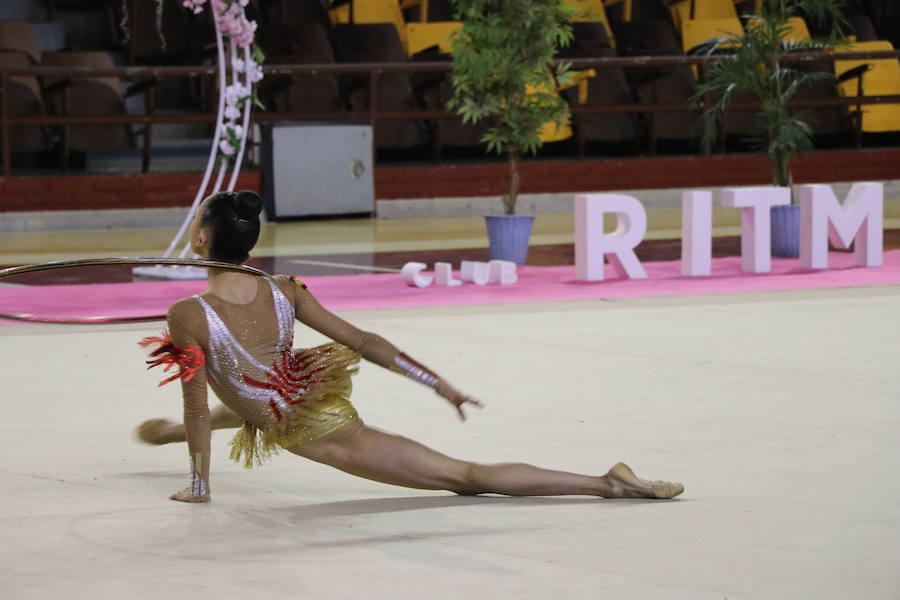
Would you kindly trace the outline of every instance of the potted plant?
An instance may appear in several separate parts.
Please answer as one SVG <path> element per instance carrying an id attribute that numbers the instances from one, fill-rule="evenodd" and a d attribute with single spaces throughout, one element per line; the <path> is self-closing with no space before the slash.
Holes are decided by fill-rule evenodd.
<path id="1" fill-rule="evenodd" d="M 485 216 L 493 258 L 525 263 L 534 216 L 515 214 L 519 188 L 519 164 L 523 154 L 535 153 L 541 145 L 540 131 L 546 126 L 564 126 L 570 116 L 569 105 L 557 94 L 557 86 L 571 83 L 569 64 L 554 64 L 553 59 L 557 49 L 571 42 L 570 10 L 559 0 L 454 0 L 456 18 L 464 23 L 453 39 L 451 80 L 455 92 L 447 106 L 462 115 L 464 123 L 474 123 L 486 119 L 491 125 L 482 139 L 488 151 L 507 156 L 507 179 L 503 202 L 505 214 Z"/>
<path id="2" fill-rule="evenodd" d="M 708 141 L 714 140 L 720 130 L 723 116 L 735 94 L 745 94 L 754 97 L 761 105 L 758 116 L 767 135 L 756 141 L 769 158 L 774 186 L 791 186 L 790 160 L 801 153 L 811 150 L 813 146 L 811 129 L 802 112 L 792 110 L 788 104 L 803 87 L 833 76 L 827 73 L 801 70 L 798 63 L 783 62 L 783 57 L 792 52 L 820 50 L 837 46 L 842 38 L 841 27 L 845 22 L 842 12 L 843 0 L 761 0 L 758 15 L 749 15 L 745 32 L 741 36 L 732 34 L 709 41 L 696 50 L 709 56 L 706 66 L 707 79 L 697 86 L 692 101 L 703 108 L 704 138 Z M 773 207 L 772 216 L 772 252 L 777 256 L 799 256 L 799 205 Z M 791 40 L 791 18 L 800 15 L 830 23 L 830 31 L 825 37 Z M 709 98 L 715 99 L 711 106 L 704 102 Z"/>

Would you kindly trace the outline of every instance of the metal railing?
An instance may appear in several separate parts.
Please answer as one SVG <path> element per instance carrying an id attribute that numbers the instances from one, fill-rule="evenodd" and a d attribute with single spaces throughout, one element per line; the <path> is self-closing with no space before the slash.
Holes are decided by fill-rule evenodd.
<path id="1" fill-rule="evenodd" d="M 108 77 L 126 80 L 155 80 L 171 77 L 211 78 L 217 75 L 216 67 L 126 67 L 116 68 L 46 67 L 38 66 L 20 67 L 0 66 L 0 150 L 4 175 L 11 175 L 11 128 L 18 126 L 58 126 L 63 128 L 80 125 L 143 125 L 146 133 L 154 124 L 189 123 L 213 123 L 216 117 L 213 111 L 157 114 L 150 109 L 141 114 L 90 116 L 45 114 L 32 116 L 13 116 L 9 115 L 8 92 L 10 79 L 17 77 L 64 78 L 71 80 Z M 368 109 L 360 111 L 296 112 L 254 111 L 251 119 L 256 122 L 286 121 L 367 120 L 375 127 L 379 121 L 397 119 L 458 119 L 459 115 L 449 110 L 420 108 L 398 111 L 381 110 L 379 106 L 379 80 L 383 75 L 393 73 L 448 73 L 451 67 L 449 62 L 269 65 L 264 67 L 265 77 L 325 75 L 365 75 L 368 79 Z M 696 65 L 700 67 L 710 59 L 700 56 L 645 56 L 641 57 L 611 57 L 567 60 L 575 70 L 592 69 L 600 71 L 611 68 L 632 69 L 660 69 Z M 702 110 L 703 106 L 693 106 L 688 103 L 634 103 L 594 106 L 574 104 L 571 108 L 574 116 L 600 114 L 685 112 Z M 854 106 L 900 102 L 899 93 L 890 95 L 865 95 L 822 98 L 804 98 L 793 101 L 790 106 L 800 108 Z M 832 53 L 796 53 L 783 58 L 783 62 L 830 62 L 844 60 L 900 59 L 900 51 L 871 51 Z M 734 102 L 729 106 L 733 110 L 758 108 L 759 102 Z M 145 136 L 144 171 L 148 168 L 150 136 Z M 727 59 L 727 55 L 717 55 L 714 59 Z M 711 152 L 707 145 L 703 152 Z"/>

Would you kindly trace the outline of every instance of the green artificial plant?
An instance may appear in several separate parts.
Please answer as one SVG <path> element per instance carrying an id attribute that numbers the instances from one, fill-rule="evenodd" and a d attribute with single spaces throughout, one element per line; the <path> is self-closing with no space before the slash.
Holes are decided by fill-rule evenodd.
<path id="1" fill-rule="evenodd" d="M 759 15 L 749 16 L 745 33 L 739 36 L 733 34 L 712 40 L 697 49 L 707 55 L 707 80 L 696 87 L 693 102 L 703 107 L 704 139 L 710 142 L 715 139 L 720 130 L 723 115 L 735 95 L 749 93 L 762 104 L 758 114 L 767 133 L 758 146 L 767 153 L 772 169 L 773 183 L 778 186 L 790 186 L 790 161 L 794 157 L 813 148 L 812 132 L 801 111 L 792 110 L 788 105 L 802 87 L 834 76 L 826 73 L 802 71 L 798 62 L 784 62 L 783 58 L 790 53 L 821 50 L 839 45 L 842 39 L 841 26 L 846 23 L 843 14 L 844 0 L 762 0 Z M 827 36 L 806 40 L 786 41 L 791 17 L 801 15 L 824 22 L 830 22 L 830 30 Z M 710 97 L 715 102 L 709 107 L 703 103 Z"/>
<path id="2" fill-rule="evenodd" d="M 569 64 L 554 64 L 553 59 L 558 48 L 566 45 L 572 40 L 572 28 L 569 23 L 570 11 L 560 0 L 454 0 L 457 19 L 463 22 L 463 28 L 454 36 L 452 52 L 452 81 L 454 94 L 448 105 L 462 116 L 464 123 L 476 123 L 484 119 L 491 125 L 482 139 L 489 151 L 507 155 L 509 175 L 503 201 L 506 214 L 514 214 L 519 188 L 519 161 L 522 153 L 535 153 L 541 145 L 540 133 L 543 126 L 551 122 L 561 125 L 567 122 L 570 113 L 568 104 L 557 93 L 556 87 L 571 82 Z"/>

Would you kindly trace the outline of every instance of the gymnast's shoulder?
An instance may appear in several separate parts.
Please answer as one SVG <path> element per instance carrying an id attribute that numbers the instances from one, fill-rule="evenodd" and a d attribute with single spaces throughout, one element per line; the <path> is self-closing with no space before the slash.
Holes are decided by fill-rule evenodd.
<path id="1" fill-rule="evenodd" d="M 167 320 L 170 323 L 174 321 L 183 324 L 195 322 L 203 313 L 202 308 L 194 297 L 190 296 L 177 300 L 170 305 L 167 311 Z"/>
<path id="2" fill-rule="evenodd" d="M 272 279 L 279 288 L 288 298 L 293 299 L 299 290 L 307 290 L 306 285 L 299 279 L 294 276 L 286 275 L 273 275 Z"/>

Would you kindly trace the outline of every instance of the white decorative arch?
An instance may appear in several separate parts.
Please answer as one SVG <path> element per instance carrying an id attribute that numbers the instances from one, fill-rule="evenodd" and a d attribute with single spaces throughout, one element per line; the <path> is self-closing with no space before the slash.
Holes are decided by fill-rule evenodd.
<path id="1" fill-rule="evenodd" d="M 219 95 L 216 126 L 204 175 L 187 215 L 163 256 L 167 258 L 173 257 L 180 243 L 185 242 L 177 257 L 184 258 L 190 253 L 190 240 L 184 238 L 198 206 L 206 196 L 219 191 L 233 191 L 240 171 L 245 151 L 252 105 L 257 102 L 253 86 L 262 79 L 262 53 L 253 45 L 257 23 L 246 18 L 245 9 L 250 0 L 209 0 L 213 16 L 217 49 L 218 83 Z M 139 267 L 133 271 L 140 275 L 169 279 L 193 279 L 205 277 L 205 270 L 192 267 L 172 266 Z M 204 10 L 207 0 L 183 0 L 182 5 L 197 14 Z M 231 67 L 229 82 L 226 66 L 226 57 Z M 212 173 L 217 170 L 215 180 Z"/>

